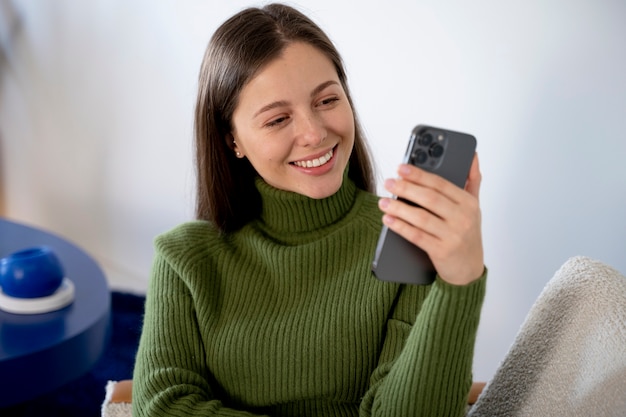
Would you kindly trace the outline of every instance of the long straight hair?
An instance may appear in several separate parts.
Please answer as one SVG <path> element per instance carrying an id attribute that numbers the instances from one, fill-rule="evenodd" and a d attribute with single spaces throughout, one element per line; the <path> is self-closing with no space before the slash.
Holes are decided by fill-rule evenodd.
<path id="1" fill-rule="evenodd" d="M 328 36 L 309 18 L 292 7 L 280 4 L 271 4 L 261 8 L 248 8 L 236 14 L 223 23 L 212 36 L 204 56 L 200 71 L 197 101 L 195 111 L 195 142 L 197 181 L 196 218 L 212 222 L 222 232 L 235 231 L 260 214 L 261 200 L 254 183 L 257 173 L 247 159 L 236 158 L 232 148 L 232 118 L 241 91 L 248 81 L 265 65 L 279 56 L 288 44 L 298 41 L 307 43 L 317 48 L 329 58 L 333 64 L 354 114 L 355 138 L 353 150 L 350 157 L 348 174 L 358 187 L 371 192 L 375 190 L 374 169 L 370 153 L 364 138 L 348 88 L 346 74 L 341 57 Z"/>

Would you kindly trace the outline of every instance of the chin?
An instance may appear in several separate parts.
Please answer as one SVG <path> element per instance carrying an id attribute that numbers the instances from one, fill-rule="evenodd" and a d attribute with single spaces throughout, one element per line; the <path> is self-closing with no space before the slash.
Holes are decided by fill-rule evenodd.
<path id="1" fill-rule="evenodd" d="M 326 187 L 320 188 L 311 189 L 301 193 L 308 197 L 314 199 L 323 199 L 331 196 L 335 194 L 340 188 L 342 184 L 342 179 L 336 183 L 332 185 L 327 185 Z"/>

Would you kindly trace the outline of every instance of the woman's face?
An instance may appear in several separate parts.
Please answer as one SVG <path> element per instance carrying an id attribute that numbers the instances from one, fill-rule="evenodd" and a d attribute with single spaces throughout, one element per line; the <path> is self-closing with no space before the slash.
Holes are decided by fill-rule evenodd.
<path id="1" fill-rule="evenodd" d="M 268 64 L 245 85 L 241 92 L 232 120 L 235 149 L 241 157 L 246 157 L 261 177 L 269 184 L 279 189 L 295 192 L 317 199 L 328 197 L 336 192 L 341 186 L 344 171 L 353 148 L 355 132 L 353 112 L 333 64 L 325 55 L 316 48 L 306 43 L 296 42 L 288 45 L 279 57 Z"/>

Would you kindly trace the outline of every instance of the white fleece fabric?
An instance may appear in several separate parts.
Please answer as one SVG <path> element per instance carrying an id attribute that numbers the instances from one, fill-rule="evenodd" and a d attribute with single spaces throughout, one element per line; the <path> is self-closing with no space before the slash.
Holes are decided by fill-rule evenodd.
<path id="1" fill-rule="evenodd" d="M 543 290 L 528 315 L 507 355 L 474 406 L 468 413 L 468 417 L 582 416 L 605 417 L 626 417 L 626 278 L 618 271 L 598 261 L 585 257 L 576 257 L 568 260 L 556 273 Z"/>
<path id="2" fill-rule="evenodd" d="M 508 353 L 475 405 L 469 411 L 466 417 L 546 417 L 561 416 L 626 417 L 626 277 L 612 267 L 587 257 L 575 257 L 568 260 L 555 274 L 545 287 L 529 313 Z M 108 381 L 102 409 L 102 417 L 131 417 L 131 405 L 127 403 L 110 403 L 110 397 L 116 381 Z"/>
<path id="3" fill-rule="evenodd" d="M 113 394 L 115 385 L 118 381 L 108 381 L 108 382 L 105 388 L 105 398 L 102 404 L 101 409 L 101 413 L 102 417 L 132 417 L 132 404 L 128 403 L 112 403 L 111 398 Z"/>

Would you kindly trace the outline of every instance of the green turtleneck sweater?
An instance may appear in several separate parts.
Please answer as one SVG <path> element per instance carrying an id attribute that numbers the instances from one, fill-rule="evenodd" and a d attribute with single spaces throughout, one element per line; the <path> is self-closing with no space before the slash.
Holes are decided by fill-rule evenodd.
<path id="1" fill-rule="evenodd" d="M 382 224 L 376 196 L 360 190 L 347 178 L 339 191 L 329 198 L 317 200 L 271 187 L 260 180 L 256 182 L 264 203 L 261 216 L 233 234 L 221 235 L 208 222 L 188 222 L 157 238 L 155 259 L 146 300 L 144 324 L 134 372 L 133 416 L 327 416 L 463 416 L 470 386 L 474 343 L 485 289 L 485 277 L 465 287 L 449 285 L 438 278 L 431 286 L 400 285 L 377 280 L 369 270 Z"/>

